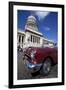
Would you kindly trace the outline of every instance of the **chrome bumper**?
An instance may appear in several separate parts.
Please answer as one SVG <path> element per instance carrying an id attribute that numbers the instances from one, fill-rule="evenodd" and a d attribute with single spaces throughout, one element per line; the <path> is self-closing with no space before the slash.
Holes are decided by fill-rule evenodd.
<path id="1" fill-rule="evenodd" d="M 43 65 L 41 64 L 33 64 L 26 60 L 25 65 L 27 70 L 32 73 L 39 71 L 41 66 Z"/>

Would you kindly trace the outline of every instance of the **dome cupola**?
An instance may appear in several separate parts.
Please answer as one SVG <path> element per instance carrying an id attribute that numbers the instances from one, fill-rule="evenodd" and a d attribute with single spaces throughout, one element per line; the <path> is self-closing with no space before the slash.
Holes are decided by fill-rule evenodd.
<path id="1" fill-rule="evenodd" d="M 30 15 L 31 16 L 28 16 L 25 28 L 26 30 L 30 29 L 28 30 L 32 29 L 30 30 L 36 30 L 37 32 L 38 29 L 36 21 L 36 18 L 34 16 Z"/>

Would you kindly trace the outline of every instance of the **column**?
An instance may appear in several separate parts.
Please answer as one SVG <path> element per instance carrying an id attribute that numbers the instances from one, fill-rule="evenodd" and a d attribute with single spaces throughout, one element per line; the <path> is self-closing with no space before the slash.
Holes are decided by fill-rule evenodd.
<path id="1" fill-rule="evenodd" d="M 17 46 L 19 46 L 19 35 L 17 35 Z"/>
<path id="2" fill-rule="evenodd" d="M 17 43 L 19 43 L 19 35 L 17 35 Z"/>

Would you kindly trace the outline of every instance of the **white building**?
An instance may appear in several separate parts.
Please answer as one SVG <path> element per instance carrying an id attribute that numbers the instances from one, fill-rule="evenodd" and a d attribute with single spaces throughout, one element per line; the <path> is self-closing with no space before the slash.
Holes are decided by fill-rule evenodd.
<path id="1" fill-rule="evenodd" d="M 28 17 L 27 20 L 25 27 L 25 30 L 18 30 L 17 35 L 17 45 L 21 47 L 21 48 L 32 47 L 30 46 L 35 47 L 41 47 L 52 46 L 55 44 L 53 42 L 43 37 L 43 34 L 39 32 L 37 23 L 36 22 L 36 18 L 35 17 L 31 15 L 31 16 Z"/>

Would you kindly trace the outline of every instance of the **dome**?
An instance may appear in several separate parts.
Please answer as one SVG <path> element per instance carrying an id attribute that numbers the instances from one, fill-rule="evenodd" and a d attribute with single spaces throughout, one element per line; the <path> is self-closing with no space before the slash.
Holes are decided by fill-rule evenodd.
<path id="1" fill-rule="evenodd" d="M 28 17 L 28 21 L 29 20 L 31 19 L 36 21 L 36 18 L 35 17 L 31 15 L 31 16 Z"/>
<path id="2" fill-rule="evenodd" d="M 27 19 L 27 22 L 36 23 L 36 18 L 35 17 L 31 15 L 31 17 L 30 15 Z"/>
<path id="3" fill-rule="evenodd" d="M 37 31 L 38 29 L 36 21 L 36 18 L 34 16 L 30 15 L 29 17 L 28 15 L 27 21 L 25 27 L 25 29 L 30 28 L 28 29 L 35 30 Z"/>

